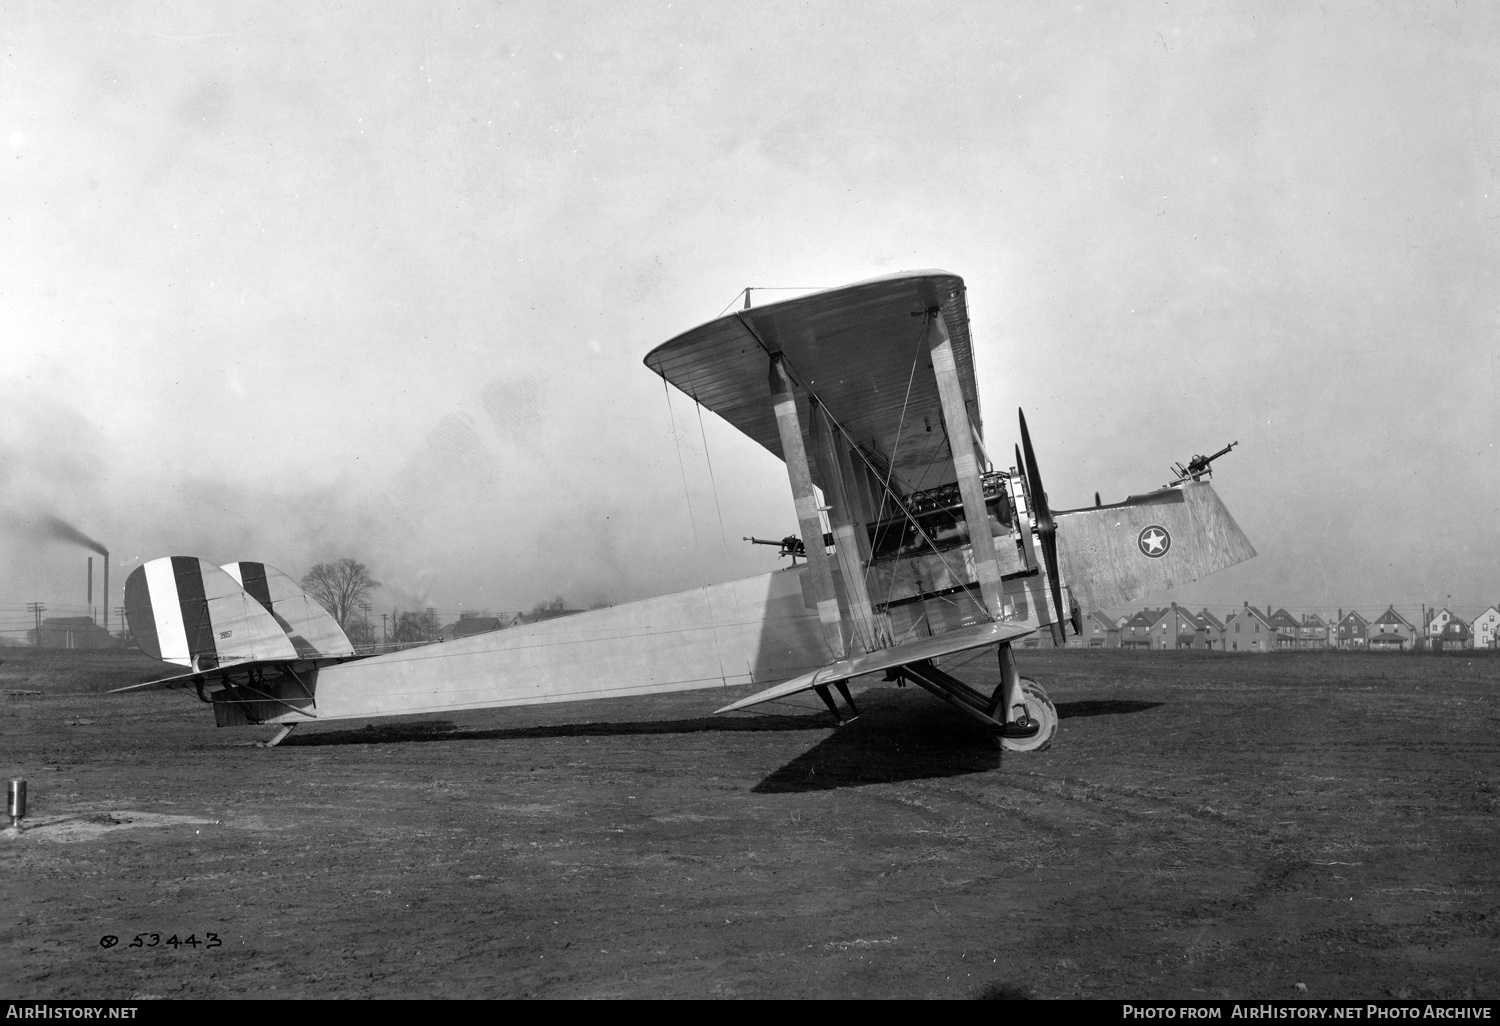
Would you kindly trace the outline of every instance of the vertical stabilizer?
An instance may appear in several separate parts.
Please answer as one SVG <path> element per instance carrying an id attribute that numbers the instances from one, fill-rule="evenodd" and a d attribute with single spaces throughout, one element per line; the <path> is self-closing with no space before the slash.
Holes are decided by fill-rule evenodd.
<path id="1" fill-rule="evenodd" d="M 354 654 L 353 646 L 335 619 L 322 605 L 302 591 L 289 575 L 264 563 L 249 561 L 240 561 L 224 565 L 222 569 L 231 577 L 275 619 L 300 656 L 305 658 L 347 656 Z"/>
<path id="2" fill-rule="evenodd" d="M 195 557 L 175 556 L 153 560 L 135 569 L 126 580 L 125 595 L 126 617 L 140 650 L 156 658 L 197 669 L 257 660 L 297 659 L 298 653 L 276 620 L 222 569 Z"/>

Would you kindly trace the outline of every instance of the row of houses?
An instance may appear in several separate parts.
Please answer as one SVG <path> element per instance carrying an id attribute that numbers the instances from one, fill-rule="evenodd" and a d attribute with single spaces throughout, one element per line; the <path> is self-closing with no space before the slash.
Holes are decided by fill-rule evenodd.
<path id="1" fill-rule="evenodd" d="M 1084 618 L 1084 632 L 1076 642 L 1078 646 L 1135 649 L 1197 649 L 1252 652 L 1332 648 L 1352 650 L 1391 651 L 1496 648 L 1500 632 L 1500 607 L 1490 606 L 1469 623 L 1444 609 L 1427 614 L 1420 629 L 1392 606 L 1372 621 L 1356 611 L 1340 611 L 1331 622 L 1316 614 L 1306 614 L 1299 620 L 1283 609 L 1261 611 L 1247 602 L 1221 619 L 1205 608 L 1195 613 L 1177 604 L 1114 617 L 1095 611 Z"/>

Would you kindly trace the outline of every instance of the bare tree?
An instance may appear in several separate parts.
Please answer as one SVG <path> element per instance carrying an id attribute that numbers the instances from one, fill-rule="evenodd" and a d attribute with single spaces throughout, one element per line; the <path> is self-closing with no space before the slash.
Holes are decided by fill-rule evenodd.
<path id="1" fill-rule="evenodd" d="M 355 619 L 346 625 L 345 630 L 350 641 L 357 651 L 368 651 L 374 648 L 377 641 L 374 630 L 368 622 L 362 619 Z"/>
<path id="2" fill-rule="evenodd" d="M 437 640 L 439 636 L 439 630 L 434 616 L 427 612 L 397 612 L 392 614 L 392 641 L 405 644 L 420 642 L 429 642 Z"/>
<path id="3" fill-rule="evenodd" d="M 334 561 L 317 564 L 301 578 L 301 587 L 322 605 L 347 633 L 356 621 L 361 605 L 379 584 L 370 575 L 366 565 L 346 556 Z"/>

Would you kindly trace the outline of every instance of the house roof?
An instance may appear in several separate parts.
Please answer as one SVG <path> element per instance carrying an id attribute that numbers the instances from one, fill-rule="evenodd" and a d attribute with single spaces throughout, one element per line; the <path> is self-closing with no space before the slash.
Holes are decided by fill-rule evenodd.
<path id="1" fill-rule="evenodd" d="M 1270 620 L 1255 607 L 1246 604 L 1239 610 L 1237 610 L 1225 619 L 1226 626 L 1237 617 L 1242 616 L 1250 616 L 1269 627 L 1271 626 Z"/>
<path id="2" fill-rule="evenodd" d="M 1222 630 L 1225 624 L 1204 608 L 1196 615 L 1196 619 L 1207 628 L 1218 630 Z"/>
<path id="3" fill-rule="evenodd" d="M 1415 626 L 1394 610 L 1394 606 L 1390 606 L 1374 623 L 1398 626 L 1404 626 L 1411 630 L 1416 630 Z"/>
<path id="4" fill-rule="evenodd" d="M 456 623 L 452 625 L 451 637 L 456 638 L 498 630 L 507 625 L 498 617 L 473 616 L 460 618 Z"/>
<path id="5" fill-rule="evenodd" d="M 1179 627 L 1185 625 L 1191 628 L 1196 628 L 1197 624 L 1193 614 L 1185 607 L 1172 606 L 1159 610 L 1151 624 L 1155 626 L 1175 617 L 1179 620 Z"/>
<path id="6" fill-rule="evenodd" d="M 1339 620 L 1338 625 L 1342 628 L 1348 623 L 1352 625 L 1352 621 L 1357 621 L 1358 625 L 1363 626 L 1369 626 L 1369 621 L 1356 611 L 1351 610 Z"/>
<path id="7" fill-rule="evenodd" d="M 1281 628 L 1288 628 L 1295 631 L 1300 626 L 1296 620 L 1288 613 L 1286 609 L 1281 608 L 1267 618 L 1273 626 Z"/>

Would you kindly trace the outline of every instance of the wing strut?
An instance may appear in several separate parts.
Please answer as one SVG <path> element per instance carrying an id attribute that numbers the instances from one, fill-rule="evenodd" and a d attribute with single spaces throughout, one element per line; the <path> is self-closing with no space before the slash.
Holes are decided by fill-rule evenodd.
<path id="1" fill-rule="evenodd" d="M 842 618 L 832 578 L 816 496 L 804 444 L 793 386 L 782 365 L 782 353 L 776 352 L 770 358 L 769 385 L 801 534 L 804 540 L 814 597 L 825 640 L 836 660 L 842 660 L 847 654 Z"/>
<path id="2" fill-rule="evenodd" d="M 890 646 L 890 630 L 884 616 L 877 618 L 872 607 L 864 569 L 870 557 L 868 535 L 862 526 L 869 520 L 861 505 L 856 502 L 852 466 L 847 449 L 830 425 L 825 411 L 814 395 L 810 400 L 810 429 L 814 442 L 814 453 L 820 477 L 825 484 L 825 498 L 830 504 L 830 519 L 835 542 L 834 555 L 844 582 L 850 612 L 857 638 L 867 652 Z"/>
<path id="3" fill-rule="evenodd" d="M 993 541 L 974 444 L 971 420 L 964 400 L 951 339 L 940 307 L 928 311 L 928 340 L 942 408 L 971 543 L 976 575 L 986 610 L 993 619 L 1001 618 L 1003 597 L 1000 568 Z"/>

